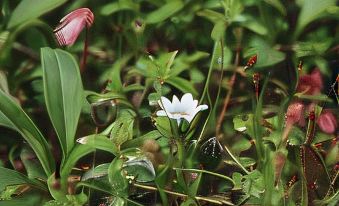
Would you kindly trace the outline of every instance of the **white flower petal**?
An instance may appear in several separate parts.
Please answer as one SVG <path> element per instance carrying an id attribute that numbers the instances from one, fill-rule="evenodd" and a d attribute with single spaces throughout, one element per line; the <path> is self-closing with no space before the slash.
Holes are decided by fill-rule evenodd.
<path id="1" fill-rule="evenodd" d="M 181 112 L 186 112 L 190 110 L 190 108 L 193 108 L 194 102 L 193 97 L 191 93 L 187 93 L 183 95 L 181 99 L 181 109 L 180 107 Z"/>
<path id="2" fill-rule="evenodd" d="M 161 108 L 167 112 L 172 112 L 173 108 L 172 104 L 169 99 L 168 99 L 165 97 L 161 97 L 161 101 L 160 99 L 159 102 L 158 102 Z"/>
<path id="3" fill-rule="evenodd" d="M 172 102 L 173 109 L 176 110 L 174 109 L 180 107 L 180 102 L 177 96 L 175 95 L 173 95 Z"/>
<path id="4" fill-rule="evenodd" d="M 160 110 L 158 111 L 157 111 L 156 115 L 159 116 L 167 116 L 166 112 L 164 110 Z"/>
<path id="5" fill-rule="evenodd" d="M 207 110 L 208 109 L 208 105 L 200 105 L 196 108 L 200 111 Z"/>

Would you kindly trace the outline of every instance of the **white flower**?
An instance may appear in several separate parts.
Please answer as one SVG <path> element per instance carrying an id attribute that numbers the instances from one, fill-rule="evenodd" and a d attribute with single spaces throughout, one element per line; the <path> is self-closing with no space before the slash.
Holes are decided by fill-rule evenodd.
<path id="1" fill-rule="evenodd" d="M 165 97 L 161 97 L 161 100 L 158 101 L 158 103 L 162 109 L 156 113 L 158 117 L 159 116 L 167 116 L 172 119 L 176 119 L 178 124 L 179 125 L 182 118 L 187 120 L 190 123 L 198 112 L 208 109 L 208 105 L 199 105 L 198 107 L 198 100 L 194 100 L 192 95 L 191 93 L 187 93 L 182 96 L 181 101 L 174 95 L 172 99 L 172 102 L 168 99 Z"/>

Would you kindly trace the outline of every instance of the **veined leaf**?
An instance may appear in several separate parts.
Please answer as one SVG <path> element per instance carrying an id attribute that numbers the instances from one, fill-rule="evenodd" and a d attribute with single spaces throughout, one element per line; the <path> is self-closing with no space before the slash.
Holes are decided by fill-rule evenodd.
<path id="1" fill-rule="evenodd" d="M 65 158 L 72 149 L 74 145 L 74 139 L 81 110 L 83 101 L 82 102 L 83 94 L 83 87 L 78 66 L 73 57 L 68 53 L 59 49 L 43 48 L 41 50 L 41 59 L 43 71 L 43 76 L 45 100 L 48 112 L 59 139 L 63 152 Z"/>
<path id="2" fill-rule="evenodd" d="M 38 0 L 22 0 L 19 4 L 14 10 L 8 24 L 8 28 L 10 29 L 18 25 L 33 19 L 37 18 L 42 15 L 61 5 L 67 1 L 68 0 L 42 0 L 44 1 Z"/>
<path id="3" fill-rule="evenodd" d="M 179 11 L 184 7 L 184 3 L 180 0 L 172 0 L 174 1 L 169 1 L 164 5 L 158 9 L 148 14 L 146 18 L 146 22 L 150 24 L 154 24 L 165 20 L 174 14 Z"/>
<path id="4" fill-rule="evenodd" d="M 54 169 L 55 166 L 53 157 L 50 150 L 49 146 L 46 140 L 38 129 L 32 121 L 28 116 L 9 95 L 5 94 L 1 89 L 0 92 L 0 119 L 3 119 L 2 124 L 10 128 L 14 129 L 22 135 L 32 148 L 36 154 L 42 165 L 46 174 L 46 175 L 50 175 Z"/>
<path id="5" fill-rule="evenodd" d="M 41 183 L 41 182 L 34 180 L 30 179 L 26 176 L 14 170 L 9 169 L 2 167 L 0 167 L 0 192 L 4 190 L 6 187 L 7 186 L 14 185 L 18 185 L 27 184 L 42 190 L 47 190 L 46 186 Z"/>

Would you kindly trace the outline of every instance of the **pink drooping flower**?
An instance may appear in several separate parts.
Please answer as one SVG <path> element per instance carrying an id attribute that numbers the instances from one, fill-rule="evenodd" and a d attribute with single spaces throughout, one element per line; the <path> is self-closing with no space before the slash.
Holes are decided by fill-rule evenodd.
<path id="1" fill-rule="evenodd" d="M 299 77 L 299 82 L 297 88 L 297 92 L 301 92 L 306 94 L 308 95 L 312 95 L 319 94 L 321 91 L 323 87 L 323 83 L 321 74 L 319 70 L 320 69 L 315 69 L 311 74 L 307 75 L 303 75 Z"/>
<path id="2" fill-rule="evenodd" d="M 328 110 L 324 110 L 320 115 L 317 120 L 317 123 L 320 129 L 324 132 L 328 134 L 332 134 L 336 131 L 337 125 L 337 120 L 334 114 Z"/>
<path id="3" fill-rule="evenodd" d="M 60 24 L 58 25 L 54 31 L 55 34 L 58 42 L 61 46 L 74 44 L 74 43 L 81 32 L 85 27 L 89 27 L 93 24 L 94 18 L 94 16 L 90 9 L 86 8 L 81 8 L 76 10 L 75 10 L 68 14 L 63 18 L 60 20 Z"/>
<path id="4" fill-rule="evenodd" d="M 288 108 L 286 114 L 286 126 L 283 133 L 282 138 L 282 142 L 284 142 L 288 139 L 288 135 L 291 130 L 293 125 L 297 123 L 300 125 L 304 125 L 305 123 L 304 113 L 305 111 L 305 105 L 301 102 L 297 101 L 292 103 L 291 103 Z"/>
<path id="5" fill-rule="evenodd" d="M 290 104 L 287 110 L 286 117 L 286 125 L 293 125 L 296 123 L 297 123 L 301 124 L 304 120 L 304 113 L 305 107 L 303 103 L 296 101 L 298 102 L 292 102 L 294 103 Z"/>

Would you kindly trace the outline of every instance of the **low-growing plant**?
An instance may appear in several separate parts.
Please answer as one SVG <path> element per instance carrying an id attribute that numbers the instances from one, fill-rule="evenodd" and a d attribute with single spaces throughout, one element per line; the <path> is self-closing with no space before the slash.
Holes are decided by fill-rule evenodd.
<path id="1" fill-rule="evenodd" d="M 334 0 L 311 0 L 284 2 L 277 0 L 266 1 L 236 0 L 183 1 L 123 0 L 108 2 L 98 2 L 53 0 L 43 1 L 23 0 L 18 4 L 4 0 L 1 21 L 0 44 L 0 87 L 0 115 L 1 135 L 0 154 L 5 153 L 6 158 L 0 158 L 0 205 L 180 205 L 184 206 L 205 205 L 337 205 L 339 200 L 338 179 L 338 86 L 338 32 L 336 27 L 338 8 Z M 51 17 L 43 20 L 36 19 L 62 5 L 59 11 L 68 13 L 52 31 L 57 21 Z M 47 25 L 52 20 L 54 26 Z M 90 8 L 78 8 L 85 5 Z"/>

